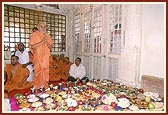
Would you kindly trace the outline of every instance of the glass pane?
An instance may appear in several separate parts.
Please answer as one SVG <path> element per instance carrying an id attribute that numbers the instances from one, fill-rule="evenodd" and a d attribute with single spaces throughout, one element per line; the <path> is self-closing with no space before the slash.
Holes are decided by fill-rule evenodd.
<path id="1" fill-rule="evenodd" d="M 27 9 L 25 9 L 25 14 L 29 14 L 29 10 Z"/>
<path id="2" fill-rule="evenodd" d="M 33 24 L 34 22 L 34 20 L 30 20 L 30 24 Z"/>
<path id="3" fill-rule="evenodd" d="M 24 24 L 21 23 L 20 26 L 22 28 L 26 27 L 24 25 Z"/>
<path id="4" fill-rule="evenodd" d="M 29 18 L 29 14 L 25 14 L 25 18 Z"/>
<path id="5" fill-rule="evenodd" d="M 14 11 L 14 7 L 13 6 L 9 6 L 9 11 Z"/>
<path id="6" fill-rule="evenodd" d="M 20 18 L 24 18 L 24 14 L 20 14 Z"/>
<path id="7" fill-rule="evenodd" d="M 9 41 L 9 37 L 4 37 L 4 42 L 7 41 Z"/>
<path id="8" fill-rule="evenodd" d="M 15 47 L 15 43 L 10 43 L 10 47 Z"/>
<path id="9" fill-rule="evenodd" d="M 29 29 L 25 29 L 26 33 L 29 33 Z"/>
<path id="10" fill-rule="evenodd" d="M 13 17 L 9 17 L 9 21 L 13 22 L 14 20 L 14 18 Z"/>
<path id="11" fill-rule="evenodd" d="M 29 24 L 25 24 L 25 28 L 29 28 Z"/>
<path id="12" fill-rule="evenodd" d="M 15 23 L 15 27 L 18 27 L 19 29 L 19 23 Z"/>
<path id="13" fill-rule="evenodd" d="M 18 7 L 14 7 L 16 13 L 17 11 L 19 14 L 20 8 Z"/>
<path id="14" fill-rule="evenodd" d="M 19 33 L 15 33 L 15 37 L 19 37 Z"/>
<path id="15" fill-rule="evenodd" d="M 6 16 L 4 16 L 4 21 L 7 22 L 8 22 L 8 17 Z"/>
<path id="16" fill-rule="evenodd" d="M 20 19 L 20 22 L 23 23 L 24 23 L 24 19 Z"/>
<path id="17" fill-rule="evenodd" d="M 35 16 L 35 20 L 38 20 L 38 16 Z"/>
<path id="18" fill-rule="evenodd" d="M 4 34 L 5 36 L 9 36 L 9 32 L 7 31 L 5 31 Z"/>
<path id="19" fill-rule="evenodd" d="M 14 38 L 10 38 L 10 42 L 14 42 Z"/>
<path id="20" fill-rule="evenodd" d="M 20 37 L 18 38 L 16 38 L 16 42 L 20 42 Z"/>
<path id="21" fill-rule="evenodd" d="M 10 37 L 14 37 L 14 33 L 10 33 Z"/>
<path id="22" fill-rule="evenodd" d="M 10 47 L 10 51 L 15 51 L 15 48 L 13 47 Z M 11 44 L 9 45 L 11 46 Z"/>
<path id="23" fill-rule="evenodd" d="M 25 34 L 25 35 L 27 39 L 30 35 L 29 34 Z"/>
<path id="24" fill-rule="evenodd" d="M 24 13 L 24 9 L 22 8 L 20 8 L 20 13 L 24 14 L 22 13 Z"/>
<path id="25" fill-rule="evenodd" d="M 25 43 L 26 40 L 25 39 L 21 39 L 21 42 L 24 43 Z"/>
<path id="26" fill-rule="evenodd" d="M 15 22 L 19 22 L 19 18 L 15 18 Z"/>
<path id="27" fill-rule="evenodd" d="M 9 12 L 9 16 L 12 17 L 14 16 L 14 12 Z"/>
<path id="28" fill-rule="evenodd" d="M 15 32 L 19 32 L 19 28 L 15 28 Z"/>
<path id="29" fill-rule="evenodd" d="M 26 39 L 26 43 L 29 43 L 29 39 Z"/>
<path id="30" fill-rule="evenodd" d="M 22 28 L 21 27 L 21 32 L 24 33 L 24 29 Z"/>
<path id="31" fill-rule="evenodd" d="M 22 32 L 21 37 L 23 37 L 24 39 L 25 35 L 24 32 L 23 34 Z"/>

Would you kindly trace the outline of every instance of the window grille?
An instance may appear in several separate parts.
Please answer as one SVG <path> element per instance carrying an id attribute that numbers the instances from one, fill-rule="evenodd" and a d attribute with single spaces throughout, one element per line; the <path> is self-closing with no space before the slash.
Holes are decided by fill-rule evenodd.
<path id="1" fill-rule="evenodd" d="M 91 12 L 88 12 L 84 14 L 84 52 L 85 52 L 88 53 L 86 52 L 90 53 L 91 51 Z"/>
<path id="2" fill-rule="evenodd" d="M 5 4 L 4 7 L 4 46 L 10 48 L 10 51 L 14 51 L 16 46 L 18 42 L 23 42 L 25 45 L 27 50 L 29 50 L 28 46 L 29 42 L 29 39 L 32 33 L 32 29 L 37 26 L 39 22 L 43 21 L 47 23 L 48 29 L 48 31 L 51 36 L 53 40 L 53 43 L 52 52 L 58 52 L 62 51 L 65 52 L 66 46 L 65 47 L 66 35 L 66 16 L 58 14 L 54 14 L 45 12 L 28 9 L 10 5 Z"/>
<path id="3" fill-rule="evenodd" d="M 120 54 L 121 52 L 121 31 L 122 27 L 121 23 L 122 19 L 122 6 L 120 5 L 110 5 L 110 43 L 109 41 L 110 45 L 110 53 L 115 54 Z"/>
<path id="4" fill-rule="evenodd" d="M 75 16 L 74 24 L 75 28 L 75 40 L 74 38 L 75 46 L 75 52 L 79 52 L 80 45 L 79 44 L 80 28 L 80 14 L 78 14 L 76 15 Z"/>
<path id="5" fill-rule="evenodd" d="M 94 9 L 94 28 L 93 26 L 94 30 L 94 39 L 93 44 L 94 42 L 93 48 L 94 46 L 94 51 L 92 52 L 97 53 L 101 53 L 102 43 L 102 17 L 103 19 L 102 14 L 103 14 L 102 11 L 102 6 L 99 7 Z"/>

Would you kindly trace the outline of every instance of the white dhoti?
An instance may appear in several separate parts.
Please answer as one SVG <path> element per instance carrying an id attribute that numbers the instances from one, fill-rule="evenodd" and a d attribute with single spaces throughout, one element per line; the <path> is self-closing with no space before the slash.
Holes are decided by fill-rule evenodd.
<path id="1" fill-rule="evenodd" d="M 27 81 L 31 82 L 33 80 L 34 74 L 33 65 L 31 64 L 27 66 L 28 69 L 30 73 L 29 74 L 29 78 L 28 76 Z"/>

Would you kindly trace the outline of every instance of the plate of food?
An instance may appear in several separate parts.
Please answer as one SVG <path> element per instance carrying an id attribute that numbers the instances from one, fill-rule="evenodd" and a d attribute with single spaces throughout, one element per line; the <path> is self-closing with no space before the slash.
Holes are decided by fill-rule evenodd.
<path id="1" fill-rule="evenodd" d="M 68 109 L 68 107 L 66 106 L 60 106 L 62 107 L 58 107 L 57 106 L 56 111 L 67 111 Z"/>
<path id="2" fill-rule="evenodd" d="M 29 97 L 28 102 L 35 102 L 39 100 L 39 98 L 37 97 L 32 97 L 34 98 L 30 98 Z"/>
<path id="3" fill-rule="evenodd" d="M 26 97 L 22 94 L 16 94 L 14 95 L 15 99 L 22 99 Z"/>
<path id="4" fill-rule="evenodd" d="M 42 107 L 38 107 L 34 108 L 33 112 L 34 111 L 45 111 L 45 108 L 41 106 Z"/>
<path id="5" fill-rule="evenodd" d="M 31 111 L 30 108 L 23 108 L 18 111 Z"/>
<path id="6" fill-rule="evenodd" d="M 31 104 L 29 103 L 23 103 L 19 106 L 21 109 L 25 108 L 29 108 Z"/>
<path id="7" fill-rule="evenodd" d="M 45 99 L 44 102 L 44 103 L 49 104 L 53 102 L 54 100 L 50 97 L 49 97 Z"/>
<path id="8" fill-rule="evenodd" d="M 39 97 L 44 99 L 50 95 L 48 94 L 44 93 L 39 96 Z"/>
<path id="9" fill-rule="evenodd" d="M 29 98 L 34 98 L 37 97 L 33 94 L 30 94 L 26 97 Z"/>
<path id="10" fill-rule="evenodd" d="M 23 94 L 15 94 L 14 96 L 15 98 L 19 96 L 23 96 Z"/>
<path id="11" fill-rule="evenodd" d="M 58 86 L 54 86 L 53 89 L 58 89 Z"/>
<path id="12" fill-rule="evenodd" d="M 49 110 L 50 110 L 55 108 L 56 106 L 56 104 L 52 103 L 48 104 L 44 107 Z"/>
<path id="13" fill-rule="evenodd" d="M 33 107 L 38 107 L 42 106 L 42 102 L 38 101 L 33 103 L 30 105 Z"/>

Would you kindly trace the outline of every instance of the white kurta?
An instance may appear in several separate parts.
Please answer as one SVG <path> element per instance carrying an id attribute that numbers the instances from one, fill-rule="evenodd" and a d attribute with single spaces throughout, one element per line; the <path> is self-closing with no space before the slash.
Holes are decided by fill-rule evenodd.
<path id="1" fill-rule="evenodd" d="M 77 68 L 76 64 L 72 64 L 70 68 L 69 74 L 71 74 L 69 75 L 75 78 L 79 77 L 81 79 L 86 76 L 86 70 L 84 65 L 82 64 L 80 64 Z"/>
<path id="2" fill-rule="evenodd" d="M 30 61 L 29 54 L 27 50 L 24 50 L 24 52 L 22 54 L 18 49 L 15 53 L 15 55 L 19 57 L 19 63 L 21 64 L 25 64 L 29 62 Z M 32 81 L 32 80 L 34 76 L 33 65 L 31 64 L 27 66 L 28 69 L 30 73 L 28 79 L 27 77 L 27 81 Z"/>

